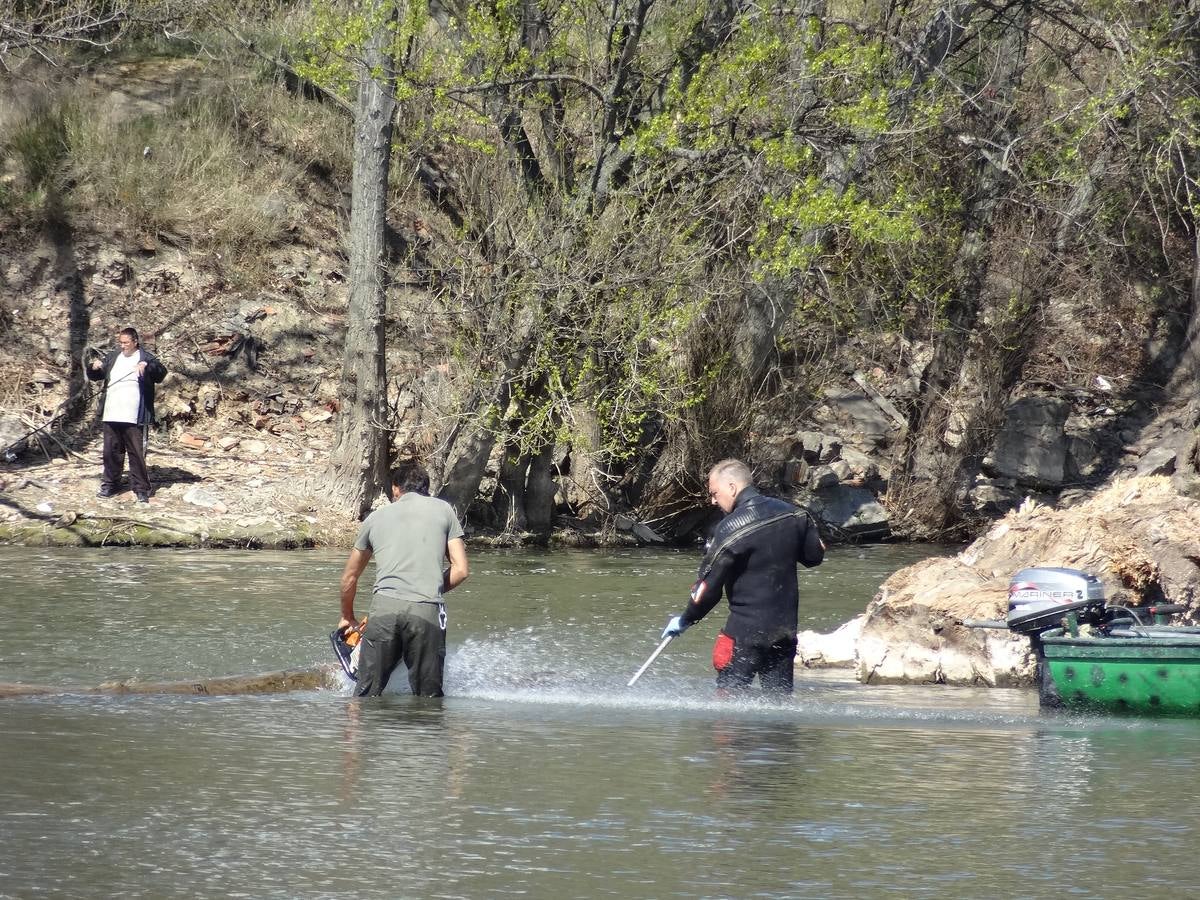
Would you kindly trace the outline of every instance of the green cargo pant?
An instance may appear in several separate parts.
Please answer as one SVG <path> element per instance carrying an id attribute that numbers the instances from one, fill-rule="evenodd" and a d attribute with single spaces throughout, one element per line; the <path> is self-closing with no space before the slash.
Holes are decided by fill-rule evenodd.
<path id="1" fill-rule="evenodd" d="M 419 696 L 443 697 L 443 672 L 446 653 L 445 630 L 445 609 L 443 604 L 423 602 L 400 602 L 401 609 L 395 613 L 371 613 L 364 631 L 358 666 L 356 692 L 357 696 L 377 696 L 382 693 L 397 665 L 402 661 L 407 667 L 412 694 Z"/>

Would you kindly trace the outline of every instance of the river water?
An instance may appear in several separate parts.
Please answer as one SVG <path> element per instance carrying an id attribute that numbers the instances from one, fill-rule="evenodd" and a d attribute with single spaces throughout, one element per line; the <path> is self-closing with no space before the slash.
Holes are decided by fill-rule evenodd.
<path id="1" fill-rule="evenodd" d="M 693 552 L 473 552 L 471 581 L 450 596 L 449 696 L 439 702 L 397 695 L 360 703 L 344 687 L 259 696 L 95 695 L 76 692 L 0 700 L 0 897 L 581 897 L 662 898 L 1181 897 L 1197 893 L 1199 723 L 1063 716 L 1040 712 L 1033 691 L 857 685 L 841 673 L 799 673 L 795 700 L 725 702 L 714 698 L 709 654 L 719 615 L 676 640 L 632 690 L 625 683 L 656 645 L 662 625 L 681 606 L 697 560 Z M 341 554 L 0 548 L 0 681 L 81 686 L 117 679 L 189 679 L 329 664 Z M 835 549 L 821 568 L 802 572 L 802 627 L 829 629 L 862 610 L 885 575 L 931 551 L 879 546 Z"/>

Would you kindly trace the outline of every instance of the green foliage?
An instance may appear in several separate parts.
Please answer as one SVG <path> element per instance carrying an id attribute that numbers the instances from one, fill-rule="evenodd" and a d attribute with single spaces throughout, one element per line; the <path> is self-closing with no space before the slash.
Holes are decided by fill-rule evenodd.
<path id="1" fill-rule="evenodd" d="M 765 221 L 761 224 L 755 242 L 750 249 L 751 257 L 761 262 L 759 277 L 770 275 L 782 277 L 806 270 L 813 265 L 823 245 L 813 241 L 814 234 L 830 229 L 840 233 L 843 244 L 865 249 L 875 245 L 910 247 L 922 240 L 925 220 L 931 209 L 931 201 L 899 184 L 891 194 L 875 202 L 860 196 L 857 187 L 853 185 L 843 191 L 826 186 L 815 176 L 809 176 L 782 197 L 764 197 Z"/>
<path id="2" fill-rule="evenodd" d="M 875 37 L 863 37 L 861 33 L 846 26 L 836 26 L 829 34 L 825 43 L 810 54 L 808 63 L 811 81 L 815 92 L 829 102 L 830 122 L 864 137 L 885 133 L 893 124 L 890 92 L 907 87 L 907 80 L 893 71 L 894 56 L 884 42 Z"/>
<path id="3" fill-rule="evenodd" d="M 709 150 L 723 146 L 738 129 L 740 122 L 747 118 L 774 117 L 770 89 L 786 62 L 788 48 L 782 36 L 775 32 L 747 28 L 739 32 L 727 52 L 705 59 L 694 76 L 688 78 L 685 86 L 678 74 L 670 81 L 664 110 L 639 129 L 635 142 L 639 154 L 653 158 L 663 151 L 685 146 L 698 150 Z"/>
<path id="4" fill-rule="evenodd" d="M 358 79 L 351 62 L 360 55 L 369 33 L 367 18 L 359 8 L 344 10 L 341 5 L 325 0 L 315 0 L 309 22 L 309 30 L 293 48 L 298 58 L 295 68 L 298 74 L 331 91 L 348 98 L 352 96 Z"/>
<path id="5" fill-rule="evenodd" d="M 292 50 L 299 59 L 296 68 L 298 74 L 345 98 L 352 98 L 362 71 L 362 57 L 369 38 L 381 29 L 387 34 L 383 52 L 397 64 L 392 86 L 398 100 L 402 102 L 415 96 L 430 79 L 432 64 L 413 55 L 414 42 L 429 27 L 430 15 L 427 0 L 410 0 L 398 4 L 390 0 L 362 0 L 349 4 L 317 0 L 313 4 L 307 30 L 296 40 Z M 374 70 L 370 75 L 378 79 L 384 73 Z"/>

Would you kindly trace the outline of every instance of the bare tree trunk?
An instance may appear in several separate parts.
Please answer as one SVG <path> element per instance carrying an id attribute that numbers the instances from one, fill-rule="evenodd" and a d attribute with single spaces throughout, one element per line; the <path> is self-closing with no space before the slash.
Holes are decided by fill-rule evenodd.
<path id="1" fill-rule="evenodd" d="M 507 444 L 498 475 L 496 491 L 493 503 L 496 510 L 498 522 L 505 531 L 522 532 L 527 528 L 525 508 L 526 478 L 529 462 L 529 456 L 522 453 L 518 442 L 511 439 Z"/>
<path id="2" fill-rule="evenodd" d="M 571 445 L 569 474 L 565 486 L 566 497 L 578 517 L 587 520 L 606 517 L 612 511 L 606 486 L 610 483 L 608 469 L 603 465 L 600 452 L 604 439 L 600 419 L 594 408 L 594 402 L 600 391 L 598 366 L 588 367 L 588 374 L 578 387 L 579 401 L 572 404 L 571 414 L 574 421 L 574 438 Z"/>
<path id="3" fill-rule="evenodd" d="M 385 323 L 387 277 L 385 232 L 388 179 L 396 102 L 392 86 L 393 63 L 387 50 L 396 13 L 391 0 L 377 0 L 368 16 L 376 24 L 364 48 L 354 122 L 354 149 L 349 243 L 349 318 L 346 332 L 343 371 L 339 388 L 340 410 L 330 462 L 327 495 L 337 507 L 350 515 L 363 516 L 385 485 L 389 438 L 386 420 Z"/>
<path id="4" fill-rule="evenodd" d="M 546 531 L 551 527 L 554 508 L 554 501 L 558 486 L 555 480 L 553 468 L 554 448 L 551 444 L 530 458 L 525 489 L 525 507 L 527 526 L 531 531 Z"/>
<path id="5" fill-rule="evenodd" d="M 460 518 L 464 516 L 468 507 L 475 498 L 489 458 L 495 445 L 495 436 L 490 429 L 476 425 L 463 443 L 462 448 L 449 468 L 437 495 L 452 505 Z"/>
<path id="6" fill-rule="evenodd" d="M 473 401 L 464 409 L 458 431 L 448 439 L 444 452 L 443 475 L 437 495 L 451 504 L 461 519 L 476 495 L 497 438 L 496 428 L 490 421 L 490 410 L 506 408 L 512 393 L 507 381 L 502 378 L 494 391 L 477 393 Z"/>
<path id="7" fill-rule="evenodd" d="M 447 438 L 435 464 L 430 468 L 441 474 L 438 496 L 450 503 L 461 518 L 475 497 L 502 425 L 497 419 L 508 410 L 513 394 L 513 380 L 527 363 L 534 349 L 540 324 L 535 310 L 527 305 L 516 309 L 496 312 L 497 322 L 488 326 L 485 333 L 504 337 L 506 351 L 493 372 L 482 385 L 477 385 L 463 407 L 454 430 Z"/>

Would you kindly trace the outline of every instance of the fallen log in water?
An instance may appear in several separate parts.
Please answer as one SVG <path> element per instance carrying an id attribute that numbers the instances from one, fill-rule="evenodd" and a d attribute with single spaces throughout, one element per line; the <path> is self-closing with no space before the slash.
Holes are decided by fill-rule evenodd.
<path id="1" fill-rule="evenodd" d="M 318 668 L 286 670 L 253 675 L 228 676 L 186 681 L 162 682 L 143 682 L 131 679 L 122 681 L 108 682 L 93 686 L 43 685 L 13 683 L 0 683 L 0 698 L 61 694 L 186 694 L 212 696 L 248 694 L 269 694 L 293 691 L 341 688 L 342 683 L 339 670 L 328 666 Z"/>

